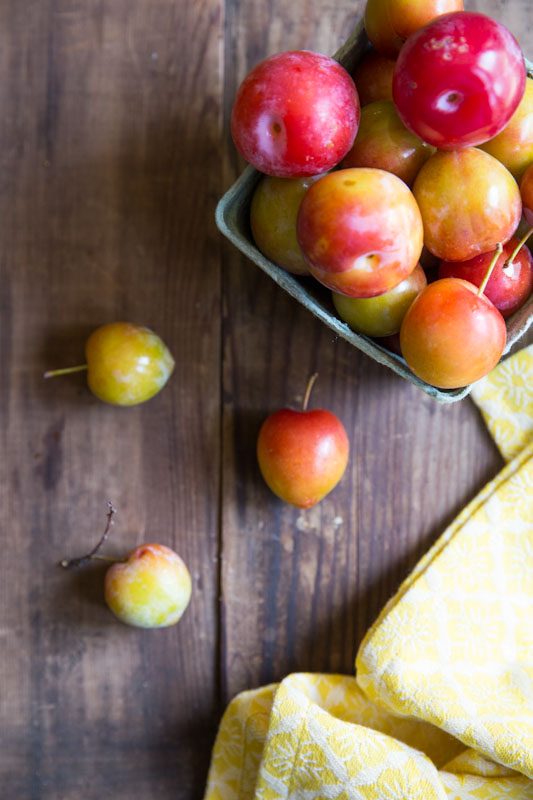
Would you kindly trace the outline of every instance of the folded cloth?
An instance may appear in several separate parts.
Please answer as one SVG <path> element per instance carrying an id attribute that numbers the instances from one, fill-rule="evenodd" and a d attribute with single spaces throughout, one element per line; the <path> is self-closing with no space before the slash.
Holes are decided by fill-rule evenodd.
<path id="1" fill-rule="evenodd" d="M 356 676 L 293 674 L 278 684 L 239 694 L 224 713 L 213 752 L 205 800 L 349 799 L 440 800 L 533 800 L 533 345 L 510 357 L 476 385 L 472 393 L 508 465 L 466 508 L 429 551 L 383 611 L 363 640 L 356 659 Z"/>
<path id="2" fill-rule="evenodd" d="M 508 461 L 519 454 L 533 439 L 533 345 L 530 345 L 499 364 L 490 374 L 476 383 L 472 389 L 471 396 L 478 406 L 490 432 L 494 439 L 504 459 Z"/>

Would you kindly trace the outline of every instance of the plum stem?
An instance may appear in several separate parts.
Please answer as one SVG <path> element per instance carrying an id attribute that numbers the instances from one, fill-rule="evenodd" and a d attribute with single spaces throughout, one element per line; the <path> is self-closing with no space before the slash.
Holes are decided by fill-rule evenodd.
<path id="1" fill-rule="evenodd" d="M 108 556 L 96 553 L 91 556 L 91 560 L 100 560 L 108 562 L 117 563 L 125 563 L 126 559 L 116 557 Z"/>
<path id="2" fill-rule="evenodd" d="M 313 386 L 318 376 L 318 373 L 314 373 L 310 378 L 308 382 L 305 394 L 303 399 L 302 406 L 302 412 L 306 412 L 310 396 Z"/>
<path id="3" fill-rule="evenodd" d="M 52 370 L 45 372 L 43 378 L 49 378 L 54 377 L 60 375 L 64 375 L 86 370 L 89 368 L 87 364 L 77 366 Z"/>
<path id="4" fill-rule="evenodd" d="M 489 280 L 495 266 L 502 252 L 503 248 L 502 244 L 498 243 L 493 257 L 477 293 L 480 297 L 483 293 Z"/>
<path id="5" fill-rule="evenodd" d="M 515 248 L 511 255 L 506 261 L 503 267 L 505 269 L 512 266 L 515 258 L 522 247 L 526 242 L 533 232 L 533 227 L 531 227 L 522 238 L 518 244 Z"/>
<path id="6" fill-rule="evenodd" d="M 114 524 L 114 517 L 116 510 L 110 502 L 108 504 L 107 523 L 103 534 L 98 542 L 92 550 L 86 555 L 68 560 L 64 558 L 59 565 L 66 569 L 79 567 L 84 565 L 92 560 L 97 559 L 109 561 L 123 561 L 121 559 L 99 555 L 98 552 L 106 540 L 110 530 Z"/>

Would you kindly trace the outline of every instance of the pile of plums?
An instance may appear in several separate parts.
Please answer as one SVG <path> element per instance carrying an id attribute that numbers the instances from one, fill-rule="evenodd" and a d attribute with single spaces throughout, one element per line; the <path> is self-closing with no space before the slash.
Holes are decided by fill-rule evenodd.
<path id="1" fill-rule="evenodd" d="M 399 350 L 414 374 L 438 388 L 453 389 L 468 385 L 488 373 L 500 359 L 506 343 L 506 319 L 521 307 L 533 291 L 533 260 L 524 243 L 528 233 L 523 216 L 533 216 L 533 81 L 527 77 L 523 54 L 515 38 L 501 23 L 483 14 L 463 11 L 462 0 L 428 0 L 416 3 L 399 0 L 367 0 L 365 28 L 372 47 L 351 75 L 332 58 L 309 51 L 292 51 L 271 56 L 254 68 L 242 82 L 233 105 L 231 125 L 234 142 L 241 155 L 263 173 L 251 202 L 250 219 L 255 245 L 273 262 L 297 275 L 310 275 L 332 291 L 336 312 L 352 329 Z"/>

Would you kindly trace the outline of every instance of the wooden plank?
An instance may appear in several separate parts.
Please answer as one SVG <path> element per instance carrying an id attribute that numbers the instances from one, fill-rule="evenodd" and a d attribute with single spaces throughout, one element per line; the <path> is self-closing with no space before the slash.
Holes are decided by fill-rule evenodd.
<path id="1" fill-rule="evenodd" d="M 220 239 L 213 226 L 214 203 L 242 166 L 229 142 L 227 118 L 237 84 L 254 62 L 276 50 L 310 46 L 332 53 L 355 23 L 363 3 L 299 0 L 288 9 L 280 2 L 229 0 L 100 0 L 28 0 L 0 5 L 0 164 L 0 504 L 4 542 L 0 582 L 0 779 L 3 794 L 22 800 L 200 797 L 220 709 L 218 682 L 220 667 L 225 701 L 238 690 L 278 678 L 295 668 L 351 671 L 358 640 L 383 603 L 440 530 L 501 463 L 471 404 L 443 408 L 340 342 L 228 247 L 224 247 L 223 341 L 220 337 Z M 264 415 L 283 404 L 299 402 L 309 373 L 320 371 L 313 403 L 331 408 L 344 420 L 353 445 L 350 466 L 342 485 L 316 509 L 303 513 L 282 506 L 264 487 L 255 464 L 255 437 Z M 138 632 L 115 623 L 102 603 L 102 568 L 65 575 L 56 566 L 58 559 L 83 552 L 100 534 L 109 497 L 120 512 L 108 551 L 119 554 L 148 538 L 167 542 L 183 555 L 193 573 L 194 601 L 180 625 L 168 631 Z M 103 406 L 88 394 L 82 376 L 44 384 L 44 368 L 79 362 L 87 334 L 97 325 L 121 317 L 156 328 L 176 355 L 176 373 L 163 393 L 144 407 L 124 410 Z M 508 24 L 531 54 L 531 10 L 527 0 L 502 5 L 494 0 L 482 7 Z M 222 535 L 223 654 L 218 664 L 218 535 Z M 220 147 L 223 37 L 226 43 L 224 155 Z M 223 351 L 223 454 L 220 449 L 220 347 Z"/>
<path id="2" fill-rule="evenodd" d="M 464 505 L 503 464 L 471 400 L 444 407 L 335 337 L 240 255 L 228 248 L 224 249 L 224 393 L 222 579 L 223 601 L 223 690 L 226 701 L 238 691 L 279 679 L 293 670 L 321 670 L 353 673 L 356 649 L 365 631 L 415 563 Z M 263 483 L 256 464 L 255 443 L 260 424 L 268 413 L 285 405 L 298 406 L 309 374 L 320 373 L 311 404 L 329 408 L 344 421 L 351 443 L 351 459 L 343 482 L 316 508 L 302 512 L 278 502 Z M 363 10 L 364 3 L 300 1 L 296 4 L 253 2 L 231 4 L 227 17 L 228 40 L 234 45 L 226 50 L 226 118 L 239 82 L 254 64 L 275 51 L 306 47 L 328 53 L 336 51 Z M 533 53 L 533 10 L 527 2 L 501 4 L 495 0 L 476 7 L 504 21 L 518 37 L 525 50 Z M 226 143 L 226 184 L 230 184 L 241 167 L 229 138 Z"/>
<path id="3" fill-rule="evenodd" d="M 4 2 L 0 9 L 0 75 L 1 243 L 2 448 L 1 485 L 3 545 L 1 622 L 0 775 L 3 796 L 25 799 L 190 797 L 201 793 L 218 713 L 217 666 L 217 558 L 219 474 L 219 241 L 213 222 L 215 200 L 221 191 L 218 150 L 221 118 L 222 0 L 197 0 L 193 5 L 173 0 L 48 0 L 40 2 Z M 60 558 L 84 553 L 101 534 L 108 498 L 119 510 L 108 553 L 122 554 L 144 540 L 160 541 L 176 548 L 191 567 L 194 599 L 181 624 L 166 631 L 138 631 L 116 623 L 102 603 L 102 569 L 67 575 L 56 566 Z M 43 382 L 45 368 L 80 363 L 87 334 L 100 323 L 122 318 L 151 326 L 166 340 L 177 361 L 169 387 L 143 407 L 119 409 L 104 405 L 88 394 L 83 376 Z"/>

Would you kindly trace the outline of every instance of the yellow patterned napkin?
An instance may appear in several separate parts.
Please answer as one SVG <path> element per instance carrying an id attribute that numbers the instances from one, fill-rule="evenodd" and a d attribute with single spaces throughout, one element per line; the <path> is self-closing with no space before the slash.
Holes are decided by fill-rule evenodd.
<path id="1" fill-rule="evenodd" d="M 512 460 L 457 518 L 404 582 L 365 637 L 358 654 L 356 676 L 293 674 L 280 683 L 238 695 L 225 712 L 214 747 L 205 800 L 318 800 L 322 798 L 384 800 L 533 800 L 533 345 L 510 358 L 474 387 L 473 395 L 504 457 Z"/>
<path id="2" fill-rule="evenodd" d="M 508 461 L 519 454 L 533 439 L 533 345 L 531 345 L 501 363 L 486 377 L 477 382 L 470 394 L 479 407 L 489 430 L 505 460 Z"/>

